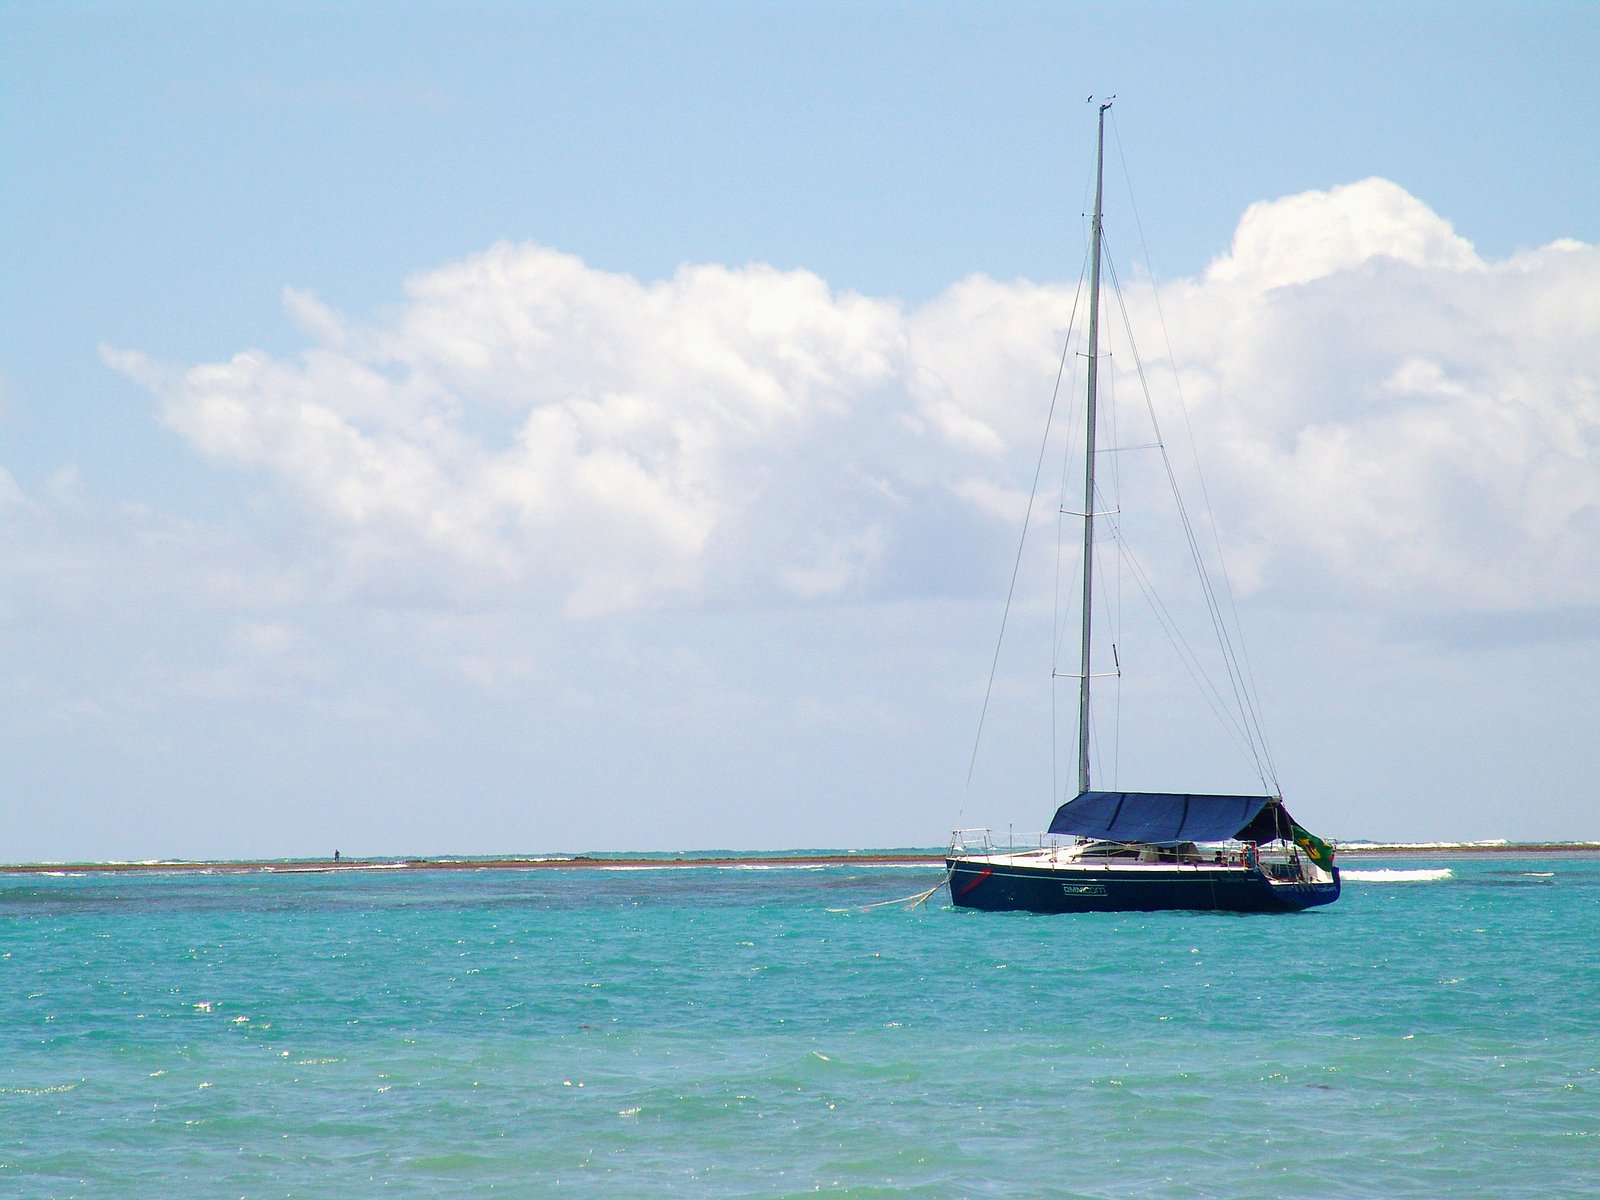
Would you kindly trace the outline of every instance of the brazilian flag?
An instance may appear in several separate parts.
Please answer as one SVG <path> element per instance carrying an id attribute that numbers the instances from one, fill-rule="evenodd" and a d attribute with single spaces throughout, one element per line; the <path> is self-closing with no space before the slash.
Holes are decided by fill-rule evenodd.
<path id="1" fill-rule="evenodd" d="M 1333 865 L 1333 850 L 1329 845 L 1313 835 L 1297 824 L 1293 824 L 1292 829 L 1293 842 L 1306 852 L 1314 864 L 1325 870 L 1331 870 Z"/>

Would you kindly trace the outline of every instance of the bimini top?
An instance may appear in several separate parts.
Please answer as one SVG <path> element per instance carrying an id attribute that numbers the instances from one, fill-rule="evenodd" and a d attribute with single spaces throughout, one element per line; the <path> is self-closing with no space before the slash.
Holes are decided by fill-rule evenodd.
<path id="1" fill-rule="evenodd" d="M 1047 832 L 1124 842 L 1167 843 L 1183 841 L 1208 842 L 1231 840 L 1268 841 L 1291 836 L 1293 822 L 1277 797 L 1226 795 L 1088 791 L 1060 806 Z"/>

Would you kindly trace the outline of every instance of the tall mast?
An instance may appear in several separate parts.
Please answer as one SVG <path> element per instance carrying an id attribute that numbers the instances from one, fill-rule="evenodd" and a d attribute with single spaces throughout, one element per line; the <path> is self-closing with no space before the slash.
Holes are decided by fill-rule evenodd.
<path id="1" fill-rule="evenodd" d="M 1090 789 L 1090 710 L 1092 594 L 1098 365 L 1098 325 L 1101 263 L 1104 137 L 1104 117 L 1112 102 L 1108 101 L 1099 106 L 1095 198 L 1092 230 L 1087 387 L 1083 534 L 1080 680 L 1078 745 L 1079 755 L 1078 785 L 1080 794 Z"/>

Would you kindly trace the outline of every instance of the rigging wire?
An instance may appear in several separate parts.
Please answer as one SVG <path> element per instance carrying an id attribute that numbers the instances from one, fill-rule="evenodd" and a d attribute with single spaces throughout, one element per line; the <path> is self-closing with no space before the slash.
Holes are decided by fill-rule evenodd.
<path id="1" fill-rule="evenodd" d="M 1069 465 L 1081 456 L 1079 438 L 1084 431 L 1079 421 L 1068 421 L 1068 434 L 1061 452 L 1062 467 L 1056 507 L 1055 564 L 1053 574 L 1052 610 L 1054 623 L 1050 667 L 1050 715 L 1051 795 L 1053 799 L 1063 794 L 1060 779 L 1060 709 L 1057 681 L 1064 678 L 1076 678 L 1076 674 L 1061 671 L 1062 656 L 1069 627 L 1064 618 L 1066 609 L 1062 602 L 1064 548 L 1068 542 L 1063 519 L 1070 515 L 1068 490 L 1070 479 Z M 1068 581 L 1070 594 L 1077 594 L 1081 589 L 1082 560 L 1074 555 L 1071 559 L 1072 577 Z M 1078 395 L 1077 364 L 1086 356 L 1081 350 L 1073 356 L 1069 395 Z M 1079 293 L 1080 299 L 1084 280 L 1080 274 Z"/>
<path id="2" fill-rule="evenodd" d="M 1241 753 L 1257 762 L 1259 772 L 1260 762 L 1248 730 L 1204 668 L 1198 653 L 1184 636 L 1180 626 L 1156 590 L 1147 573 L 1126 541 L 1118 539 L 1119 556 L 1126 562 L 1132 576 L 1181 662 L 1210 708 Z"/>
<path id="3" fill-rule="evenodd" d="M 1126 541 L 1119 519 L 1107 522 L 1109 536 L 1116 546 L 1117 580 L 1124 563 L 1183 665 L 1232 741 L 1255 765 L 1264 787 L 1274 795 L 1282 795 L 1256 697 L 1256 685 L 1243 638 L 1237 604 L 1207 489 L 1158 291 L 1152 286 L 1156 311 L 1174 375 L 1174 385 L 1199 484 L 1221 582 L 1218 587 L 1207 564 L 1160 429 L 1144 364 L 1137 348 L 1113 256 L 1104 244 L 1102 251 L 1155 439 L 1150 445 L 1118 447 L 1114 404 L 1110 405 L 1113 449 L 1158 449 L 1228 679 L 1232 704 L 1209 674 Z M 960 810 L 962 820 L 975 771 L 1041 478 L 1083 292 L 1089 249 L 1086 245 L 1080 278 L 1063 344 L 1029 494 L 964 785 Z M 1052 792 L 1059 788 L 1059 769 L 1055 751 L 1059 721 L 1054 682 L 1060 676 L 1060 646 L 1064 633 L 1056 603 L 1057 625 L 1052 637 L 1051 692 Z M 1142 225 L 1130 186 L 1129 200 L 1149 279 L 1155 279 Z M 1061 516 L 1067 514 L 1064 489 L 1058 507 L 1058 537 L 1055 588 L 1058 600 L 1061 582 Z M 1108 514 L 1116 518 L 1115 494 L 1120 488 L 1119 471 L 1113 466 Z M 1126 180 L 1131 179 L 1113 114 L 1113 135 Z M 1113 763 L 1120 759 L 1120 721 L 1113 715 Z M 1120 604 L 1113 614 L 1120 637 Z M 1116 713 L 1120 715 L 1121 687 L 1116 690 Z M 1115 675 L 1121 679 L 1120 660 Z"/>
<path id="4" fill-rule="evenodd" d="M 1240 656 L 1234 645 L 1237 637 L 1226 619 L 1216 585 L 1206 563 L 1162 436 L 1142 358 L 1138 353 L 1122 290 L 1114 265 L 1108 263 L 1112 286 L 1129 343 L 1162 463 L 1188 548 L 1197 573 L 1214 633 L 1218 640 L 1229 681 L 1263 785 L 1277 794 L 1277 781 L 1260 722 L 1259 713 L 1250 693 L 1249 682 L 1240 663 Z"/>
<path id="5" fill-rule="evenodd" d="M 974 772 L 1005 634 L 1015 593 L 1033 510 L 1036 500 L 1055 410 L 1058 403 L 1070 348 L 1072 331 L 1076 328 L 1076 316 L 1082 293 L 1081 283 L 1075 295 L 1049 406 L 1024 518 L 990 670 L 963 790 L 959 819 L 964 819 L 965 804 Z"/>
<path id="6" fill-rule="evenodd" d="M 1204 472 L 1201 466 L 1197 445 L 1158 289 L 1154 285 L 1155 274 L 1136 199 L 1131 186 L 1131 177 L 1114 110 L 1112 120 L 1113 138 L 1122 167 L 1131 211 L 1147 275 L 1152 282 L 1151 293 L 1172 373 L 1174 391 L 1183 420 L 1191 457 L 1210 531 L 1238 650 L 1238 658 L 1244 681 L 1244 692 L 1266 766 L 1270 792 L 1281 797 L 1281 790 L 1258 703 L 1255 698 L 1259 694 L 1227 565 Z"/>

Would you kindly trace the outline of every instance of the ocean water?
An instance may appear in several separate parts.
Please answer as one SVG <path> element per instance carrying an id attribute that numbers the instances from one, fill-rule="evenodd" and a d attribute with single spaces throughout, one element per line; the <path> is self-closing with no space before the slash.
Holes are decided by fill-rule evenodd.
<path id="1" fill-rule="evenodd" d="M 15 1197 L 999 1197 L 1581 1197 L 1600 1195 L 1600 854 L 1353 858 L 1341 902 L 1293 917 L 1190 914 L 1039 916 L 954 911 L 943 892 L 925 907 L 839 911 L 930 887 L 938 872 L 906 868 L 392 871 L 297 875 L 0 875 L 0 1196 Z"/>

